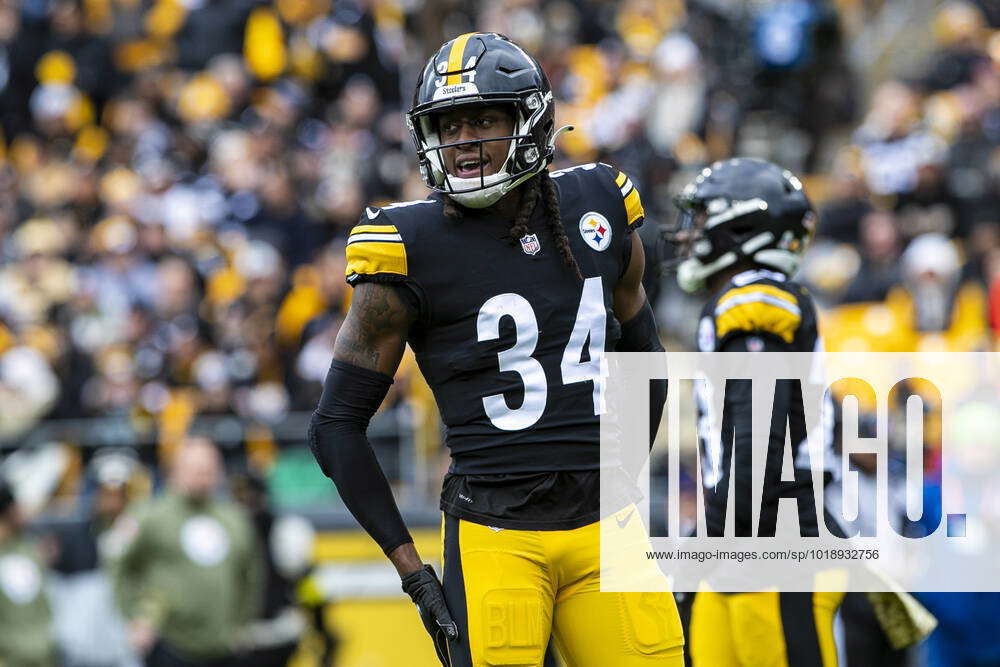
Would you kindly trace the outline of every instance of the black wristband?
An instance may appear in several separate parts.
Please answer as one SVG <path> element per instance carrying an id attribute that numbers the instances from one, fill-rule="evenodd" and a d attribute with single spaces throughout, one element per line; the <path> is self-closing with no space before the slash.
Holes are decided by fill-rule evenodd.
<path id="1" fill-rule="evenodd" d="M 368 423 L 383 401 L 392 383 L 392 377 L 334 359 L 327 376 L 322 396 L 309 426 L 309 445 L 321 469 L 334 483 L 346 507 L 383 550 L 387 554 L 402 544 L 413 541 L 400 515 L 389 485 L 366 436 Z"/>

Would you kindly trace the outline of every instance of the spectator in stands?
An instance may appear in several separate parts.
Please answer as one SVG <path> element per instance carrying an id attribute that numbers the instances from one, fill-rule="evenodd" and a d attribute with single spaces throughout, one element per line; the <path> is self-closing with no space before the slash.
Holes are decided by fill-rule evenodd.
<path id="1" fill-rule="evenodd" d="M 0 325 L 0 437 L 9 439 L 21 436 L 54 406 L 59 390 L 59 380 L 53 372 L 48 359 L 33 346 L 16 344 L 5 328 Z"/>
<path id="2" fill-rule="evenodd" d="M 900 277 L 898 262 L 900 250 L 899 234 L 895 217 L 891 211 L 875 211 L 863 216 L 861 223 L 861 265 L 843 299 L 845 303 L 883 301 L 887 296 L 890 289 L 899 283 Z"/>
<path id="3" fill-rule="evenodd" d="M 211 0 L 195 6 L 185 19 L 177 38 L 177 45 L 180 56 L 180 65 L 186 69 L 195 70 L 204 68 L 214 56 L 219 54 L 238 53 L 242 50 L 243 30 L 252 3 L 244 1 L 229 1 Z"/>
<path id="4" fill-rule="evenodd" d="M 953 0 L 942 4 L 935 16 L 932 27 L 939 48 L 932 56 L 923 79 L 926 90 L 937 91 L 950 89 L 970 81 L 976 66 L 987 58 L 981 48 L 982 38 L 986 24 L 985 18 L 979 8 L 971 2 L 957 1 Z"/>
<path id="5" fill-rule="evenodd" d="M 45 589 L 48 572 L 39 551 L 23 532 L 23 519 L 10 486 L 4 479 L 0 478 L 0 664 L 21 667 L 52 667 L 57 664 L 56 648 L 51 629 L 52 617 Z"/>
<path id="6" fill-rule="evenodd" d="M 938 332 L 948 330 L 952 325 L 953 318 L 960 314 L 954 311 L 962 304 L 957 303 L 961 265 L 959 256 L 953 244 L 941 234 L 926 234 L 915 239 L 906 250 L 902 258 L 902 271 L 905 288 L 912 301 L 912 325 L 915 330 Z"/>
<path id="7" fill-rule="evenodd" d="M 221 472 L 221 458 L 214 444 L 206 438 L 189 437 L 177 451 L 171 472 L 169 491 L 117 523 L 107 549 L 120 608 L 128 621 L 131 646 L 152 667 L 205 666 L 222 667 L 233 666 L 238 639 L 245 624 L 255 616 L 260 600 L 260 554 L 252 525 L 238 504 L 216 498 Z"/>
<path id="8" fill-rule="evenodd" d="M 139 663 L 128 646 L 124 623 L 115 604 L 107 574 L 99 566 L 99 551 L 115 521 L 122 516 L 132 502 L 148 493 L 149 478 L 133 451 L 125 449 L 106 449 L 95 454 L 88 468 L 87 481 L 93 492 L 86 496 L 90 501 L 83 520 L 59 526 L 55 532 L 56 556 L 53 566 L 52 594 L 56 636 L 65 667 L 131 667 Z"/>
<path id="9" fill-rule="evenodd" d="M 270 506 L 265 480 L 257 473 L 249 471 L 235 476 L 231 480 L 234 497 L 251 516 L 264 563 L 263 582 L 264 597 L 260 612 L 243 635 L 247 663 L 259 667 L 284 667 L 297 648 L 305 626 L 305 617 L 295 603 L 295 584 L 309 570 L 310 552 L 313 545 L 311 524 L 300 517 L 277 517 Z M 303 525 L 306 532 L 304 540 L 290 539 L 292 531 Z"/>
<path id="10" fill-rule="evenodd" d="M 300 328 L 295 331 L 298 354 L 294 361 L 293 394 L 298 409 L 308 409 L 311 399 L 318 400 L 326 374 L 333 357 L 333 344 L 344 318 L 346 283 L 341 278 L 346 266 L 343 243 L 335 243 L 324 250 L 317 262 L 317 286 L 313 288 L 318 294 L 318 304 L 312 313 L 303 312 L 308 318 L 299 318 Z M 297 291 L 293 291 L 283 308 L 290 308 Z"/>

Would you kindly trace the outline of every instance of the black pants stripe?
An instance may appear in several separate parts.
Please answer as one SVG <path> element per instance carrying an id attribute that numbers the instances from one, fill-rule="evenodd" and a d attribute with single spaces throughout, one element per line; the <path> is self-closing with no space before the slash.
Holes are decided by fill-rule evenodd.
<path id="1" fill-rule="evenodd" d="M 782 627 L 789 665 L 824 665 L 817 632 L 812 593 L 801 592 L 799 593 L 784 593 L 779 596 L 781 616 L 784 622 Z"/>
<path id="2" fill-rule="evenodd" d="M 459 639 L 450 643 L 451 649 L 451 667 L 471 667 L 472 661 L 469 640 L 469 626 L 459 536 L 459 518 L 444 514 L 444 559 L 442 581 L 446 602 L 454 620 L 458 624 Z"/>

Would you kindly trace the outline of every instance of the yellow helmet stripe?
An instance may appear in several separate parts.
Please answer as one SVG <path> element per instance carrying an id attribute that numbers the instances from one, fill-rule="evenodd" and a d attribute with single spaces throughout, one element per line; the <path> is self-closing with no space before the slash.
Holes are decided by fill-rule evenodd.
<path id="1" fill-rule="evenodd" d="M 458 37 L 453 41 L 449 52 L 448 67 L 448 72 L 456 72 L 449 75 L 447 80 L 446 85 L 453 85 L 461 83 L 461 74 L 457 72 L 463 68 L 463 57 L 466 45 L 470 37 L 477 33 L 466 33 Z"/>

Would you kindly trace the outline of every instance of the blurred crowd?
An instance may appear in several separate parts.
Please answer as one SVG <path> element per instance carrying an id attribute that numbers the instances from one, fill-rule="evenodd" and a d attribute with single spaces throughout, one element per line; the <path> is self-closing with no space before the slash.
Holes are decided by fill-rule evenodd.
<path id="1" fill-rule="evenodd" d="M 989 326 L 988 288 L 996 271 L 994 148 L 1000 134 L 1000 44 L 992 3 L 949 2 L 934 10 L 934 48 L 899 78 L 878 84 L 865 106 L 865 72 L 850 49 L 862 26 L 891 2 L 796 0 L 745 2 L 722 0 L 508 0 L 486 3 L 451 0 L 191 0 L 8 0 L 0 6 L 0 375 L 0 440 L 15 444 L 38 420 L 112 415 L 152 424 L 163 444 L 174 444 L 197 414 L 231 414 L 267 425 L 315 405 L 347 299 L 343 280 L 343 239 L 365 204 L 424 197 L 402 118 L 417 69 L 442 38 L 474 28 L 504 31 L 539 57 L 557 94 L 559 122 L 578 128 L 561 140 L 557 166 L 599 159 L 621 166 L 641 188 L 650 221 L 667 222 L 676 187 L 704 164 L 735 153 L 767 156 L 804 175 L 813 198 L 823 202 L 819 237 L 804 274 L 827 305 L 878 301 L 908 308 L 899 286 L 916 299 L 915 330 L 944 329 L 954 309 L 965 330 Z M 666 333 L 687 346 L 693 320 L 668 289 L 659 306 Z M 646 225 L 646 242 L 656 248 L 656 225 Z M 980 294 L 955 289 L 972 281 Z"/>
<path id="2" fill-rule="evenodd" d="M 818 233 L 801 273 L 829 314 L 822 329 L 829 350 L 932 351 L 993 350 L 1000 319 L 1000 91 L 1000 17 L 995 3 L 976 4 L 952 2 L 938 8 L 930 25 L 936 46 L 925 58 L 897 77 L 878 84 L 848 144 L 838 150 L 825 181 Z"/>
<path id="3" fill-rule="evenodd" d="M 425 197 L 401 114 L 408 107 L 412 82 L 424 59 L 446 36 L 476 28 L 504 31 L 540 58 L 557 93 L 560 121 L 579 128 L 562 143 L 559 165 L 601 159 L 616 162 L 641 185 L 652 221 L 670 215 L 669 197 L 677 175 L 715 158 L 766 144 L 770 132 L 793 138 L 777 149 L 797 170 L 819 166 L 829 138 L 853 119 L 855 103 L 837 5 L 824 2 L 758 3 L 682 0 L 460 2 L 456 0 L 191 0 L 8 0 L 0 6 L 0 125 L 3 133 L 0 200 L 0 439 L 16 443 L 38 420 L 110 415 L 155 425 L 161 443 L 171 447 L 198 414 L 229 413 L 267 425 L 315 404 L 347 297 L 343 279 L 343 239 L 365 204 Z"/>
<path id="4" fill-rule="evenodd" d="M 129 449 L 103 450 L 89 463 L 85 499 L 90 511 L 83 521 L 41 522 L 29 527 L 30 507 L 18 499 L 18 486 L 0 477 L 0 626 L 0 664 L 22 667 L 235 667 L 241 665 L 284 667 L 297 649 L 307 627 L 318 642 L 313 654 L 320 664 L 329 664 L 337 639 L 324 621 L 322 600 L 296 591 L 313 588 L 310 555 L 315 529 L 303 518 L 273 514 L 262 477 L 246 470 L 226 479 L 221 452 L 207 436 L 190 436 L 182 442 L 165 472 L 168 479 L 160 493 L 150 499 L 149 472 Z"/>
<path id="5" fill-rule="evenodd" d="M 616 163 L 640 185 L 650 221 L 667 221 L 676 186 L 706 162 L 733 154 L 755 154 L 777 160 L 805 176 L 815 199 L 825 201 L 818 243 L 805 273 L 828 304 L 890 300 L 900 285 L 919 295 L 916 329 L 940 328 L 953 301 L 972 312 L 983 305 L 915 282 L 905 267 L 936 265 L 941 284 L 978 280 L 984 295 L 993 273 L 990 251 L 1000 240 L 992 226 L 992 147 L 997 140 L 1000 41 L 993 39 L 990 4 L 948 3 L 936 11 L 936 48 L 914 72 L 880 85 L 863 108 L 863 77 L 851 59 L 851 37 L 883 3 L 795 0 L 747 3 L 721 0 L 585 0 L 477 2 L 377 0 L 200 0 L 38 0 L 0 5 L 0 123 L 4 138 L 0 178 L 0 439 L 14 443 L 40 419 L 114 415 L 155 425 L 161 443 L 171 447 L 198 414 L 232 414 L 267 425 L 314 406 L 348 296 L 343 281 L 343 239 L 364 204 L 424 197 L 402 118 L 416 71 L 440 39 L 472 28 L 504 31 L 540 58 L 557 94 L 559 122 L 577 126 L 561 143 L 557 166 L 598 159 Z M 688 317 L 664 316 L 666 334 L 688 341 Z M 663 296 L 661 311 L 674 312 L 680 300 Z M 647 244 L 656 247 L 656 226 L 647 224 Z M 908 241 L 924 233 L 940 234 L 908 248 Z"/>

